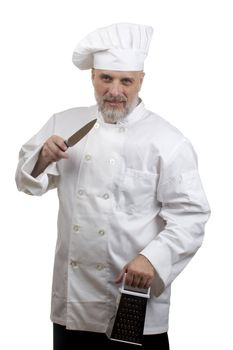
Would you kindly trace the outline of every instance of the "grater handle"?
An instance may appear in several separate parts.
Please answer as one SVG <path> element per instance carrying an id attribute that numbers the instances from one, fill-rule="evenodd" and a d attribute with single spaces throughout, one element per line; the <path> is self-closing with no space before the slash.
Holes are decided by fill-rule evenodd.
<path id="1" fill-rule="evenodd" d="M 123 279 L 121 287 L 119 289 L 122 294 L 125 294 L 137 296 L 146 298 L 150 298 L 150 287 L 148 288 L 141 288 L 129 286 L 125 284 L 126 274 L 125 272 Z"/>

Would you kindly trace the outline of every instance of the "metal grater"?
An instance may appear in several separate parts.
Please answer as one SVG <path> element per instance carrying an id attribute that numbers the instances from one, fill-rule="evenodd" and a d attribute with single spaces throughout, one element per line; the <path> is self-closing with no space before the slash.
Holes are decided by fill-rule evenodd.
<path id="1" fill-rule="evenodd" d="M 133 288 L 133 287 L 125 286 L 125 277 L 122 284 L 122 286 L 120 289 L 120 299 L 118 305 L 116 314 L 112 328 L 111 327 L 110 338 L 111 340 L 129 343 L 137 345 L 142 345 L 143 334 L 145 317 L 146 313 L 146 309 L 147 301 L 150 296 L 150 288 L 148 289 Z"/>

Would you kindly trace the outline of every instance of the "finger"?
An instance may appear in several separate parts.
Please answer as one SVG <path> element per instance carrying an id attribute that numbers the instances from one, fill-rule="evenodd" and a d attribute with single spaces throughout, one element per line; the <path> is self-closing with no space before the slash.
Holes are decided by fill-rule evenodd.
<path id="1" fill-rule="evenodd" d="M 125 272 L 125 268 L 123 268 L 120 273 L 116 276 L 115 281 L 115 283 L 119 283 L 122 282 Z"/>
<path id="2" fill-rule="evenodd" d="M 60 149 L 52 140 L 49 140 L 44 146 L 44 153 L 45 157 L 50 159 L 52 161 L 57 161 L 63 158 L 68 158 L 68 154 Z"/>
<path id="3" fill-rule="evenodd" d="M 54 152 L 56 152 L 56 149 L 60 149 L 58 150 L 64 151 L 68 148 L 67 147 L 63 142 L 63 138 L 62 140 L 61 138 L 57 136 L 53 136 L 49 139 L 48 139 L 46 143 L 50 149 Z"/>
<path id="4" fill-rule="evenodd" d="M 141 277 L 138 284 L 138 288 L 146 288 L 147 283 L 147 279 L 146 279 L 143 277 Z"/>
<path id="5" fill-rule="evenodd" d="M 138 274 L 134 274 L 133 277 L 132 286 L 135 287 L 139 287 L 140 282 L 141 280 L 141 276 Z"/>
<path id="6" fill-rule="evenodd" d="M 148 290 L 149 286 L 150 288 L 153 280 L 152 278 L 151 278 L 147 280 L 144 286 L 144 288 L 147 288 Z"/>
<path id="7" fill-rule="evenodd" d="M 132 286 L 133 286 L 134 275 L 130 272 L 127 272 L 126 274 L 125 281 L 125 285 Z"/>
<path id="8" fill-rule="evenodd" d="M 64 139 L 60 137 L 56 137 L 54 140 L 55 144 L 63 151 L 65 152 L 68 148 L 65 142 L 64 143 Z"/>

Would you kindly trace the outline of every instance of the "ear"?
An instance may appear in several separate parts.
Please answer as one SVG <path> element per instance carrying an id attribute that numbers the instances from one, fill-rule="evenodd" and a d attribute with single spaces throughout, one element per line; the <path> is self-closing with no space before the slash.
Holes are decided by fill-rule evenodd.
<path id="1" fill-rule="evenodd" d="M 140 71 L 139 84 L 139 90 L 138 91 L 142 90 L 141 89 L 145 74 L 143 71 L 141 73 Z"/>
<path id="2" fill-rule="evenodd" d="M 140 75 L 140 84 L 142 85 L 144 78 L 145 74 L 146 73 L 142 71 Z"/>
<path id="3" fill-rule="evenodd" d="M 91 75 L 92 83 L 95 77 L 95 70 L 93 67 L 91 71 Z"/>

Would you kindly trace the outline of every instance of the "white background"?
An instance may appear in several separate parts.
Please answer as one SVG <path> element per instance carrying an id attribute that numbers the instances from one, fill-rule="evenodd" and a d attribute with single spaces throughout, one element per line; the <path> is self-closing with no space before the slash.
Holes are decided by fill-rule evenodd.
<path id="1" fill-rule="evenodd" d="M 232 128 L 230 124 L 233 112 L 232 100 L 233 86 L 233 13 L 230 0 L 212 1 L 203 0 L 119 1 L 29 0 L 8 0 L 0 2 L 0 25 L 1 143 L 1 185 L 0 292 L 0 348 L 6 350 L 18 348 L 26 350 L 52 349 L 52 326 L 49 319 L 51 285 L 56 233 L 57 198 L 55 190 L 41 197 L 31 197 L 17 191 L 14 180 L 14 176 L 19 149 L 47 120 L 54 113 L 71 107 L 94 104 L 94 100 L 89 71 L 79 71 L 71 62 L 72 51 L 78 41 L 91 31 L 114 22 L 132 22 L 152 25 L 155 31 L 145 66 L 146 76 L 141 95 L 147 107 L 165 118 L 181 130 L 192 142 L 199 156 L 199 168 L 205 190 L 212 209 L 212 216 L 207 225 L 204 243 L 192 261 L 174 283 L 171 304 L 169 336 L 172 350 L 232 349 L 233 264 L 232 199 Z"/>

